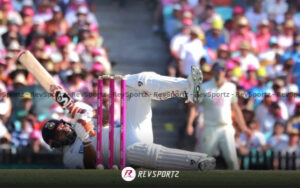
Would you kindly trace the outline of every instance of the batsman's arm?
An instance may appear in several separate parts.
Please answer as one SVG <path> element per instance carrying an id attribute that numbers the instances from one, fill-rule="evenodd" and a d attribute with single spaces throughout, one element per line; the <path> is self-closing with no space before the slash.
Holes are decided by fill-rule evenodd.
<path id="1" fill-rule="evenodd" d="M 74 117 L 76 113 L 81 111 L 83 111 L 78 108 L 77 109 L 75 101 L 70 97 L 63 87 L 59 85 L 47 71 L 40 63 L 31 53 L 30 51 L 26 50 L 19 54 L 17 61 L 21 63 L 34 77 L 39 83 L 53 98 L 62 108 L 67 109 L 71 112 L 71 116 Z M 88 122 L 83 122 L 82 125 L 87 129 L 89 128 L 84 125 L 89 125 Z M 95 133 L 92 129 L 90 132 L 91 135 L 95 135 Z"/>
<path id="2" fill-rule="evenodd" d="M 94 147 L 90 140 L 86 142 L 83 142 L 84 148 L 84 154 L 83 159 L 84 167 L 87 169 L 95 169 L 96 167 L 96 152 Z"/>

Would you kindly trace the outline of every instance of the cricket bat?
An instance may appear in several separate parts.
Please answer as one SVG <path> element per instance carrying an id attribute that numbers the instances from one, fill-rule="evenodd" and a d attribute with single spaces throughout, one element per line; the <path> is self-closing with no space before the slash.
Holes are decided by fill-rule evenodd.
<path id="1" fill-rule="evenodd" d="M 59 85 L 56 82 L 53 78 L 31 53 L 30 51 L 26 50 L 22 52 L 21 52 L 17 59 L 33 76 L 40 84 L 62 108 L 67 109 L 75 102 L 72 99 L 64 89 Z"/>
<path id="2" fill-rule="evenodd" d="M 70 96 L 65 90 L 63 87 L 56 83 L 56 82 L 53 78 L 31 53 L 30 51 L 26 50 L 22 52 L 18 55 L 17 61 L 18 61 L 27 69 L 40 84 L 62 108 L 67 109 L 71 112 L 72 105 L 74 104 L 74 101 Z M 90 123 L 82 121 L 81 122 L 81 123 L 87 131 L 88 129 L 89 131 Z M 95 131 L 91 130 L 90 133 L 93 137 L 95 135 Z"/>

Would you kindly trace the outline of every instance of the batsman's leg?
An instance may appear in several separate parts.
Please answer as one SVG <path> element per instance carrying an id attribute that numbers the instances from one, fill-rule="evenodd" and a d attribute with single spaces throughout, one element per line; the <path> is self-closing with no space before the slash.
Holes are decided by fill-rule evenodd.
<path id="1" fill-rule="evenodd" d="M 163 146 L 155 144 L 135 143 L 127 148 L 127 158 L 128 162 L 133 165 L 151 169 L 182 170 L 211 170 L 215 168 L 216 163 L 215 159 L 206 155 L 202 153 L 192 152 L 176 149 L 167 148 Z"/>
<path id="2" fill-rule="evenodd" d="M 198 103 L 201 101 L 200 94 L 201 87 L 202 81 L 202 73 L 198 67 L 194 66 L 191 68 L 191 72 L 188 79 L 182 78 L 177 78 L 165 76 L 160 75 L 153 72 L 144 72 L 137 74 L 131 75 L 127 75 L 126 78 L 127 82 L 127 86 L 131 87 L 139 91 L 145 92 L 149 94 L 152 99 L 163 100 L 174 97 L 186 97 L 186 92 L 188 95 L 188 100 L 192 102 Z"/>
<path id="3" fill-rule="evenodd" d="M 188 83 L 187 79 L 181 78 L 167 77 L 169 76 L 163 76 L 153 72 L 142 72 L 142 73 L 131 75 L 127 75 L 126 78 L 127 82 L 127 86 L 134 88 L 135 90 L 149 94 L 152 99 L 158 99 L 162 100 L 165 99 L 159 95 L 161 94 L 165 94 L 169 93 L 170 94 L 176 92 L 180 96 L 185 97 L 184 92 L 188 90 Z M 164 98 L 167 98 L 173 97 L 169 95 L 169 96 Z"/>

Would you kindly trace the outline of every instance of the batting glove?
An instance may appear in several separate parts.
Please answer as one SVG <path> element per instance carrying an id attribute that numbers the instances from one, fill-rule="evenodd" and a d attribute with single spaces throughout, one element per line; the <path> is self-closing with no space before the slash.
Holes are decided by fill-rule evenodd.
<path id="1" fill-rule="evenodd" d="M 75 123 L 75 124 L 79 124 L 84 130 L 86 132 L 92 136 L 95 136 L 94 126 L 92 122 L 93 114 L 94 113 L 92 107 L 91 107 L 85 103 L 81 102 L 76 102 L 68 108 L 69 112 Z M 78 128 L 77 128 L 78 130 L 80 129 Z M 81 128 L 80 131 L 82 130 Z"/>

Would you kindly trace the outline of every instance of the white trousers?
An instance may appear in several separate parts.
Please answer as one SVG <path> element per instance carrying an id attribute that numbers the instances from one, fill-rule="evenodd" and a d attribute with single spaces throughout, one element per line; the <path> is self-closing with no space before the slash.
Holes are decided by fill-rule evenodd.
<path id="1" fill-rule="evenodd" d="M 238 170 L 239 168 L 236 150 L 234 137 L 235 131 L 234 127 L 230 125 L 224 126 L 205 126 L 204 124 L 204 128 L 201 130 L 201 134 L 200 139 L 201 139 L 200 146 L 200 151 L 209 155 L 207 156 L 213 156 L 215 151 L 219 148 L 226 162 L 229 169 Z"/>
<path id="2" fill-rule="evenodd" d="M 144 72 L 139 74 L 129 75 L 126 76 L 127 92 L 127 106 L 126 110 L 127 136 L 127 141 L 128 145 L 138 142 L 149 143 L 153 143 L 152 115 L 151 102 L 153 100 L 164 100 L 169 98 L 176 97 L 175 93 L 181 93 L 180 96 L 184 97 L 183 93 L 188 90 L 189 84 L 187 79 L 162 76 L 153 72 Z"/>

